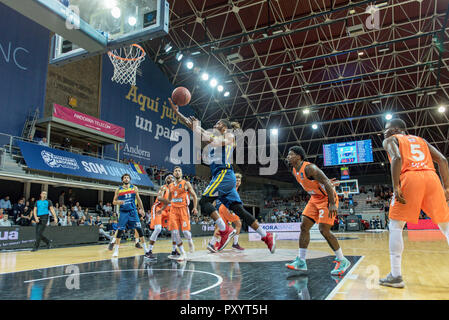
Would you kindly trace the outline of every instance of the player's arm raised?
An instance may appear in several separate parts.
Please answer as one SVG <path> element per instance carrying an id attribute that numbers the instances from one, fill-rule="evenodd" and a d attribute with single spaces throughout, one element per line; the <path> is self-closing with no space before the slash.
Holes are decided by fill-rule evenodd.
<path id="1" fill-rule="evenodd" d="M 137 203 L 140 209 L 144 210 L 143 202 L 142 201 L 139 194 L 138 188 L 135 186 L 134 186 L 136 194 Z"/>
<path id="2" fill-rule="evenodd" d="M 163 204 L 162 208 L 161 208 L 155 213 L 160 214 L 161 214 L 164 209 L 169 205 L 172 199 L 172 193 L 170 192 L 170 188 L 168 188 L 168 197 L 166 200 L 163 196 L 164 193 L 163 192 L 162 187 L 161 190 L 159 192 L 158 197 L 157 199 Z"/>
<path id="3" fill-rule="evenodd" d="M 329 216 L 330 218 L 334 217 L 337 213 L 338 208 L 337 207 L 336 201 L 333 184 L 325 174 L 314 164 L 310 164 L 305 167 L 305 172 L 306 176 L 324 185 L 329 201 Z"/>
<path id="4" fill-rule="evenodd" d="M 120 205 L 124 204 L 124 201 L 120 200 L 118 200 L 119 189 L 116 189 L 113 200 L 113 205 Z"/>
<path id="5" fill-rule="evenodd" d="M 434 147 L 425 140 L 427 144 L 431 155 L 434 162 L 437 162 L 438 166 L 438 170 L 441 176 L 443 184 L 445 190 L 446 198 L 449 202 L 449 170 L 448 161 L 445 156 Z"/>
<path id="6" fill-rule="evenodd" d="M 391 160 L 391 172 L 395 199 L 401 203 L 404 204 L 407 202 L 403 196 L 400 186 L 400 176 L 402 165 L 402 159 L 397 140 L 394 136 L 392 136 L 383 140 L 383 146 L 385 150 L 386 150 Z"/>
<path id="7" fill-rule="evenodd" d="M 192 195 L 193 199 L 193 208 L 192 213 L 195 215 L 197 215 L 198 211 L 197 208 L 197 204 L 198 200 L 197 195 L 192 186 L 190 183 L 191 182 L 186 182 L 187 191 Z"/>
<path id="8" fill-rule="evenodd" d="M 171 98 L 168 98 L 170 104 L 172 108 L 175 112 L 179 118 L 181 122 L 185 124 L 185 125 L 191 129 L 192 129 L 192 121 L 188 118 L 179 112 L 179 107 L 175 104 L 173 102 Z"/>

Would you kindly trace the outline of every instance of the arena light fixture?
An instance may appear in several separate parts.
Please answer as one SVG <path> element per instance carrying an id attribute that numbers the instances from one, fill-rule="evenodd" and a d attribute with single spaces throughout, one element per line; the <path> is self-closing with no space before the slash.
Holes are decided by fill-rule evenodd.
<path id="1" fill-rule="evenodd" d="M 385 115 L 385 119 L 387 120 L 391 120 L 393 117 L 394 116 L 390 113 L 388 113 Z"/>
<path id="2" fill-rule="evenodd" d="M 217 86 L 218 82 L 215 78 L 212 78 L 209 84 L 210 84 L 211 87 L 214 88 Z"/>
<path id="3" fill-rule="evenodd" d="M 442 105 L 440 107 L 439 105 L 438 112 L 440 113 L 444 113 L 446 111 L 446 107 Z"/>
<path id="4" fill-rule="evenodd" d="M 192 61 L 188 61 L 187 60 L 186 65 L 188 69 L 192 69 L 194 67 L 194 63 Z"/>
<path id="5" fill-rule="evenodd" d="M 230 94 L 229 90 L 228 92 L 227 90 L 224 94 L 224 97 L 228 97 Z"/>
<path id="6" fill-rule="evenodd" d="M 224 87 L 221 85 L 218 85 L 217 89 L 220 93 L 221 92 L 224 90 Z"/>
<path id="7" fill-rule="evenodd" d="M 303 114 L 309 114 L 310 113 L 310 109 L 308 108 L 307 108 L 303 110 Z"/>
<path id="8" fill-rule="evenodd" d="M 132 26 L 136 25 L 137 21 L 137 20 L 134 16 L 130 16 L 128 19 L 128 23 L 131 27 Z"/>
<path id="9" fill-rule="evenodd" d="M 210 78 L 209 77 L 208 73 L 204 73 L 201 75 L 201 79 L 204 81 L 206 81 Z"/>
<path id="10" fill-rule="evenodd" d="M 181 61 L 183 57 L 183 53 L 182 52 L 178 52 L 177 54 L 176 52 L 176 59 L 177 61 Z"/>
<path id="11" fill-rule="evenodd" d="M 274 128 L 270 130 L 271 135 L 278 135 L 278 129 L 276 128 Z"/>
<path id="12" fill-rule="evenodd" d="M 312 127 L 312 129 L 316 130 L 318 127 L 318 125 L 317 124 L 313 124 Z"/>
<path id="13" fill-rule="evenodd" d="M 120 8 L 116 7 L 114 7 L 113 9 L 112 7 L 111 14 L 112 16 L 117 19 L 120 18 L 121 14 L 121 12 Z"/>

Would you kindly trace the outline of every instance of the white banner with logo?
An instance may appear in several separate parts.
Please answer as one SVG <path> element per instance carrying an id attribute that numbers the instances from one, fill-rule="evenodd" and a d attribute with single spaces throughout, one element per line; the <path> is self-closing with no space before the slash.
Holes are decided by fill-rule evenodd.
<path id="1" fill-rule="evenodd" d="M 277 237 L 277 240 L 299 240 L 301 225 L 301 223 L 270 223 L 268 224 L 258 224 L 267 232 L 276 233 Z M 310 240 L 324 240 L 324 238 L 319 231 L 317 223 L 310 229 Z M 249 237 L 249 241 L 260 241 L 261 236 L 257 233 L 250 227 L 248 229 Z"/>

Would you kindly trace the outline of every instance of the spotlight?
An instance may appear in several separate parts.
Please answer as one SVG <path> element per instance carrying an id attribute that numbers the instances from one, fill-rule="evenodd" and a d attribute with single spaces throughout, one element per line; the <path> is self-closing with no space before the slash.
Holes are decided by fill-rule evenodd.
<path id="1" fill-rule="evenodd" d="M 224 94 L 224 97 L 228 97 L 230 94 L 229 90 L 228 92 L 227 90 Z"/>
<path id="2" fill-rule="evenodd" d="M 358 52 L 358 53 L 359 56 L 363 56 L 364 54 L 364 52 Z"/>
<path id="3" fill-rule="evenodd" d="M 385 119 L 387 120 L 391 120 L 393 117 L 393 115 L 389 113 L 385 115 Z"/>
<path id="4" fill-rule="evenodd" d="M 114 7 L 113 9 L 112 7 L 111 13 L 114 18 L 118 19 L 121 15 L 121 11 L 118 7 Z"/>
<path id="5" fill-rule="evenodd" d="M 317 124 L 313 124 L 312 127 L 315 131 L 318 127 Z"/>
<path id="6" fill-rule="evenodd" d="M 183 57 L 183 53 L 182 52 L 178 52 L 177 54 L 176 52 L 176 59 L 177 61 L 181 61 Z"/>
<path id="7" fill-rule="evenodd" d="M 136 25 L 137 21 L 137 19 L 133 16 L 132 16 L 128 18 L 128 22 L 130 26 L 132 26 Z"/>
<path id="8" fill-rule="evenodd" d="M 209 79 L 209 75 L 207 73 L 203 73 L 201 76 L 201 79 L 205 81 L 207 81 Z"/>
<path id="9" fill-rule="evenodd" d="M 186 65 L 188 69 L 192 69 L 194 65 L 192 61 L 188 61 L 186 64 Z"/>
<path id="10" fill-rule="evenodd" d="M 214 78 L 212 79 L 211 79 L 210 83 L 209 83 L 212 88 L 213 86 L 213 88 L 217 86 L 218 83 L 216 79 Z"/>
<path id="11" fill-rule="evenodd" d="M 278 135 L 278 129 L 276 128 L 270 130 L 271 135 Z"/>
<path id="12" fill-rule="evenodd" d="M 441 106 L 438 108 L 438 112 L 440 113 L 444 113 L 446 111 L 446 107 L 445 106 Z"/>
<path id="13" fill-rule="evenodd" d="M 172 43 L 167 43 L 164 48 L 165 52 L 167 53 L 173 48 L 171 44 Z"/>
<path id="14" fill-rule="evenodd" d="M 309 114 L 310 113 L 310 109 L 308 108 L 307 108 L 303 110 L 303 114 Z"/>
<path id="15" fill-rule="evenodd" d="M 224 90 L 224 87 L 221 85 L 218 85 L 217 89 L 220 93 L 221 92 Z"/>

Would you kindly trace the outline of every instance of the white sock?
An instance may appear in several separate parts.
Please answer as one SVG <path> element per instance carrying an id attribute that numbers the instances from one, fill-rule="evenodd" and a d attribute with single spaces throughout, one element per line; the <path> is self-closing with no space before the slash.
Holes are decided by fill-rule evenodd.
<path id="1" fill-rule="evenodd" d="M 153 247 L 154 246 L 150 244 L 151 245 L 148 245 L 149 252 L 150 251 L 152 251 Z"/>
<path id="2" fill-rule="evenodd" d="M 191 239 L 189 240 L 188 241 L 189 245 L 192 246 L 194 245 L 193 240 Z"/>
<path id="3" fill-rule="evenodd" d="M 176 251 L 177 246 L 175 245 L 177 244 L 173 244 L 172 248 L 174 249 L 171 251 Z"/>
<path id="4" fill-rule="evenodd" d="M 149 251 L 148 246 L 144 241 L 144 251 L 147 252 Z"/>
<path id="5" fill-rule="evenodd" d="M 112 239 L 110 243 L 115 243 L 116 242 L 116 238 L 114 237 L 112 237 Z"/>
<path id="6" fill-rule="evenodd" d="M 389 228 L 389 245 L 390 253 L 391 273 L 393 277 L 401 276 L 401 270 L 402 254 L 404 247 L 402 233 L 403 227 L 406 223 L 403 221 L 391 220 Z"/>
<path id="7" fill-rule="evenodd" d="M 449 245 L 449 223 L 442 223 L 438 224 L 438 225 L 441 231 L 445 236 L 447 240 L 447 241 Z"/>
<path id="8" fill-rule="evenodd" d="M 220 238 L 218 237 L 214 237 L 216 236 L 212 237 L 212 238 L 210 242 L 213 246 L 215 243 L 220 241 Z"/>
<path id="9" fill-rule="evenodd" d="M 239 235 L 235 235 L 234 238 L 234 245 L 237 245 L 238 243 L 238 241 Z"/>
<path id="10" fill-rule="evenodd" d="M 215 223 L 219 229 L 221 231 L 225 231 L 226 229 L 226 225 L 221 217 L 219 218 L 215 221 Z"/>
<path id="11" fill-rule="evenodd" d="M 343 255 L 341 247 L 338 250 L 334 251 L 336 256 L 338 260 L 342 260 L 344 259 L 344 255 Z"/>
<path id="12" fill-rule="evenodd" d="M 135 241 L 136 244 L 139 243 L 139 238 L 136 238 Z"/>
<path id="13" fill-rule="evenodd" d="M 119 246 L 117 243 L 114 248 L 114 251 L 117 252 L 119 251 Z"/>
<path id="14" fill-rule="evenodd" d="M 267 235 L 265 230 L 261 227 L 259 225 L 259 228 L 255 231 L 260 235 L 261 235 L 262 238 L 266 237 L 266 235 Z"/>
<path id="15" fill-rule="evenodd" d="M 179 248 L 181 252 L 181 254 L 185 254 L 185 252 L 182 244 L 177 246 L 179 247 Z"/>
<path id="16" fill-rule="evenodd" d="M 298 255 L 300 259 L 305 260 L 306 258 L 307 248 L 299 248 L 299 253 Z"/>

